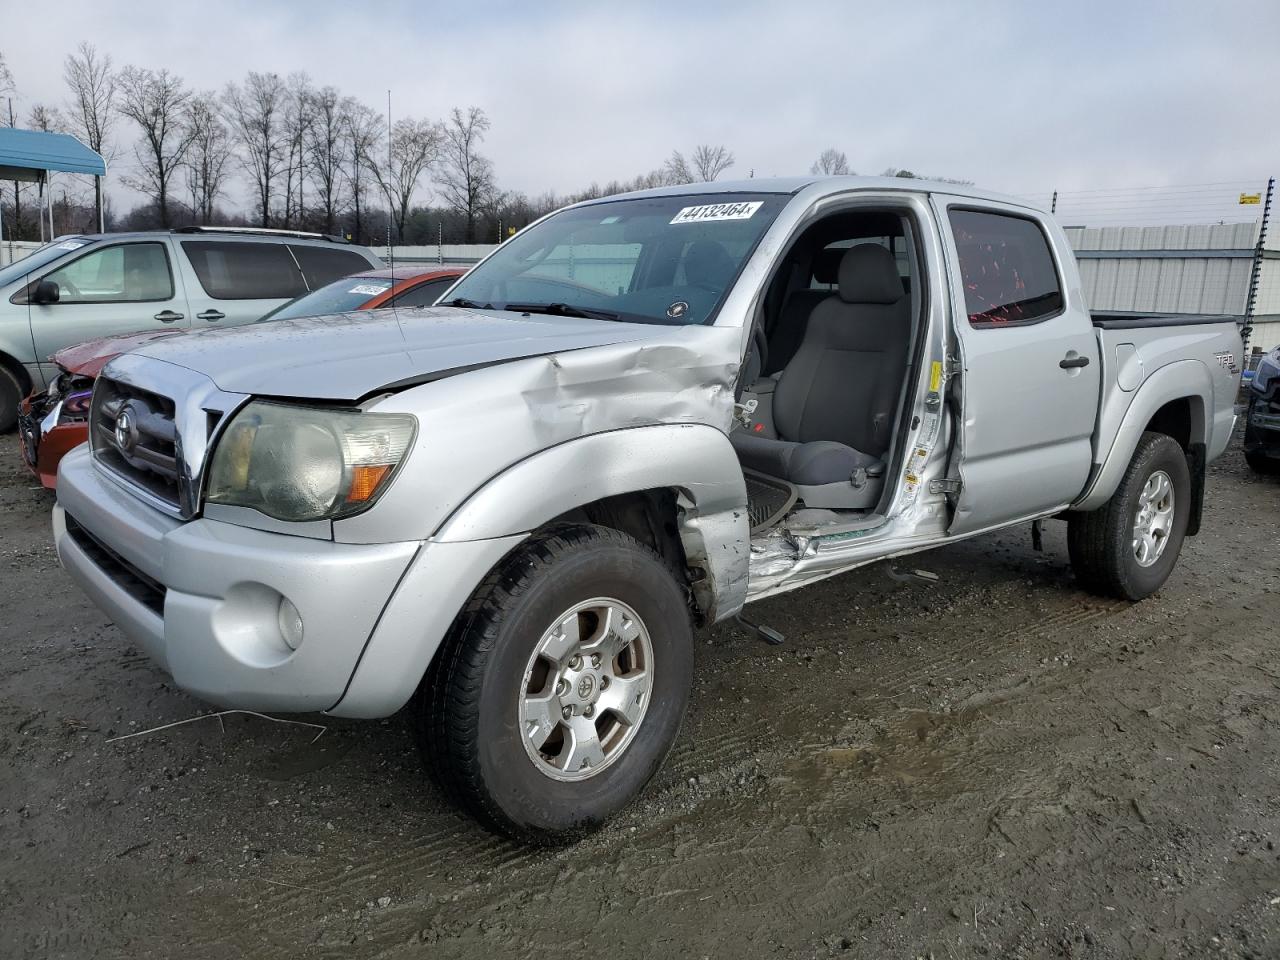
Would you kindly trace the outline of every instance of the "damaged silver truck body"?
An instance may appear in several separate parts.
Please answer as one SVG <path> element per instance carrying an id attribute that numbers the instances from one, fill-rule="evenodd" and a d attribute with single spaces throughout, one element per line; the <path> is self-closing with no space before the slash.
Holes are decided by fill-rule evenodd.
<path id="1" fill-rule="evenodd" d="M 592 201 L 551 214 L 505 243 L 432 306 L 282 322 L 152 343 L 109 364 L 94 390 L 90 444 L 62 460 L 53 528 L 61 561 L 92 599 L 187 690 L 220 706 L 381 718 L 407 706 L 428 767 L 451 797 L 497 830 L 536 840 L 597 826 L 645 786 L 674 742 L 690 691 L 692 629 L 738 615 L 747 603 L 870 563 L 1022 522 L 1065 519 L 1073 566 L 1086 589 L 1137 600 L 1160 588 L 1199 521 L 1206 464 L 1224 450 L 1233 427 L 1240 335 L 1230 319 L 1093 316 L 1082 299 L 1075 259 L 1051 216 L 1012 199 L 919 181 L 843 177 L 692 185 Z"/>

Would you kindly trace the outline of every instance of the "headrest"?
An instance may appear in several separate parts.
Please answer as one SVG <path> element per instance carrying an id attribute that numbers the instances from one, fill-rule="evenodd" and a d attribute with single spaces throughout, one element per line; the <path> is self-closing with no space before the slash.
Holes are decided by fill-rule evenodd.
<path id="1" fill-rule="evenodd" d="M 727 284 L 735 270 L 737 264 L 720 243 L 712 240 L 698 240 L 691 243 L 684 255 L 683 263 L 686 282 L 700 282 L 718 286 Z"/>
<path id="2" fill-rule="evenodd" d="M 837 284 L 838 279 L 839 267 L 845 252 L 844 248 L 828 248 L 819 251 L 815 257 L 813 264 L 813 277 L 816 282 L 829 285 Z"/>
<path id="3" fill-rule="evenodd" d="M 894 257 L 886 248 L 875 243 L 862 243 L 849 248 L 841 260 L 838 273 L 838 292 L 841 300 L 850 303 L 894 304 L 905 295 Z"/>

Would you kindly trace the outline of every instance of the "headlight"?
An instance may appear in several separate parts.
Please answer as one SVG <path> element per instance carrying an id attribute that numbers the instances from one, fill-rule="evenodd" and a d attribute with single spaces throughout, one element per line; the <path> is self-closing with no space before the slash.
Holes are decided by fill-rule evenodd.
<path id="1" fill-rule="evenodd" d="M 1271 380 L 1280 379 L 1280 357 L 1265 356 L 1259 363 L 1252 381 L 1253 389 L 1265 394 L 1269 389 Z"/>
<path id="2" fill-rule="evenodd" d="M 417 421 L 410 415 L 313 408 L 255 400 L 242 409 L 225 431 L 213 452 L 206 499 L 208 503 L 249 507 L 281 521 L 304 521 L 342 518 L 367 508 L 387 486 L 413 440 Z"/>

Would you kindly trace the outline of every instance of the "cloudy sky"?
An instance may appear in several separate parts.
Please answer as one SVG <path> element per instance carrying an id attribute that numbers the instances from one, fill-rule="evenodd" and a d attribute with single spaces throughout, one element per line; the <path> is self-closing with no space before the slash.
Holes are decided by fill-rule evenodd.
<path id="1" fill-rule="evenodd" d="M 61 58 L 85 38 L 123 64 L 170 68 L 198 89 L 217 89 L 251 69 L 286 74 L 297 69 L 381 108 L 390 88 L 394 114 L 440 117 L 453 105 L 479 105 L 493 120 L 486 148 L 506 189 L 567 191 L 658 167 L 671 150 L 705 142 L 726 144 L 738 159 L 731 175 L 802 174 L 827 145 L 844 150 L 856 171 L 876 173 L 892 165 L 1026 195 L 1104 187 L 1231 182 L 1266 176 L 1280 166 L 1279 2 L 917 2 L 664 2 L 602 3 L 364 2 L 253 0 L 60 0 L 9 12 L 0 44 L 18 85 L 22 114 L 34 102 L 62 103 Z M 110 187 L 119 205 L 132 199 L 116 180 Z M 122 149 L 116 168 L 130 162 Z"/>

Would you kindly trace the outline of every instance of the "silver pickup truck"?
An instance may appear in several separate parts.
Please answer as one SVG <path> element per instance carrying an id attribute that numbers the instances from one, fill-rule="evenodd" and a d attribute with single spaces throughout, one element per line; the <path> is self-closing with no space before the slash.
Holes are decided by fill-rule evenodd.
<path id="1" fill-rule="evenodd" d="M 96 383 L 90 443 L 62 460 L 53 526 L 62 563 L 93 600 L 187 691 L 222 706 L 383 718 L 406 706 L 428 766 L 450 796 L 495 829 L 537 840 L 597 826 L 644 787 L 673 745 L 691 689 L 693 629 L 740 615 L 744 605 L 854 568 L 1016 524 L 1064 519 L 1075 575 L 1089 591 L 1137 600 L 1160 588 L 1200 520 L 1206 464 L 1223 452 L 1232 431 L 1241 342 L 1234 321 L 1091 316 L 1065 236 L 1051 216 L 1024 203 L 942 183 L 841 177 L 693 185 L 591 201 L 553 213 L 506 242 L 431 307 L 293 321 L 156 342 L 114 360 Z"/>

